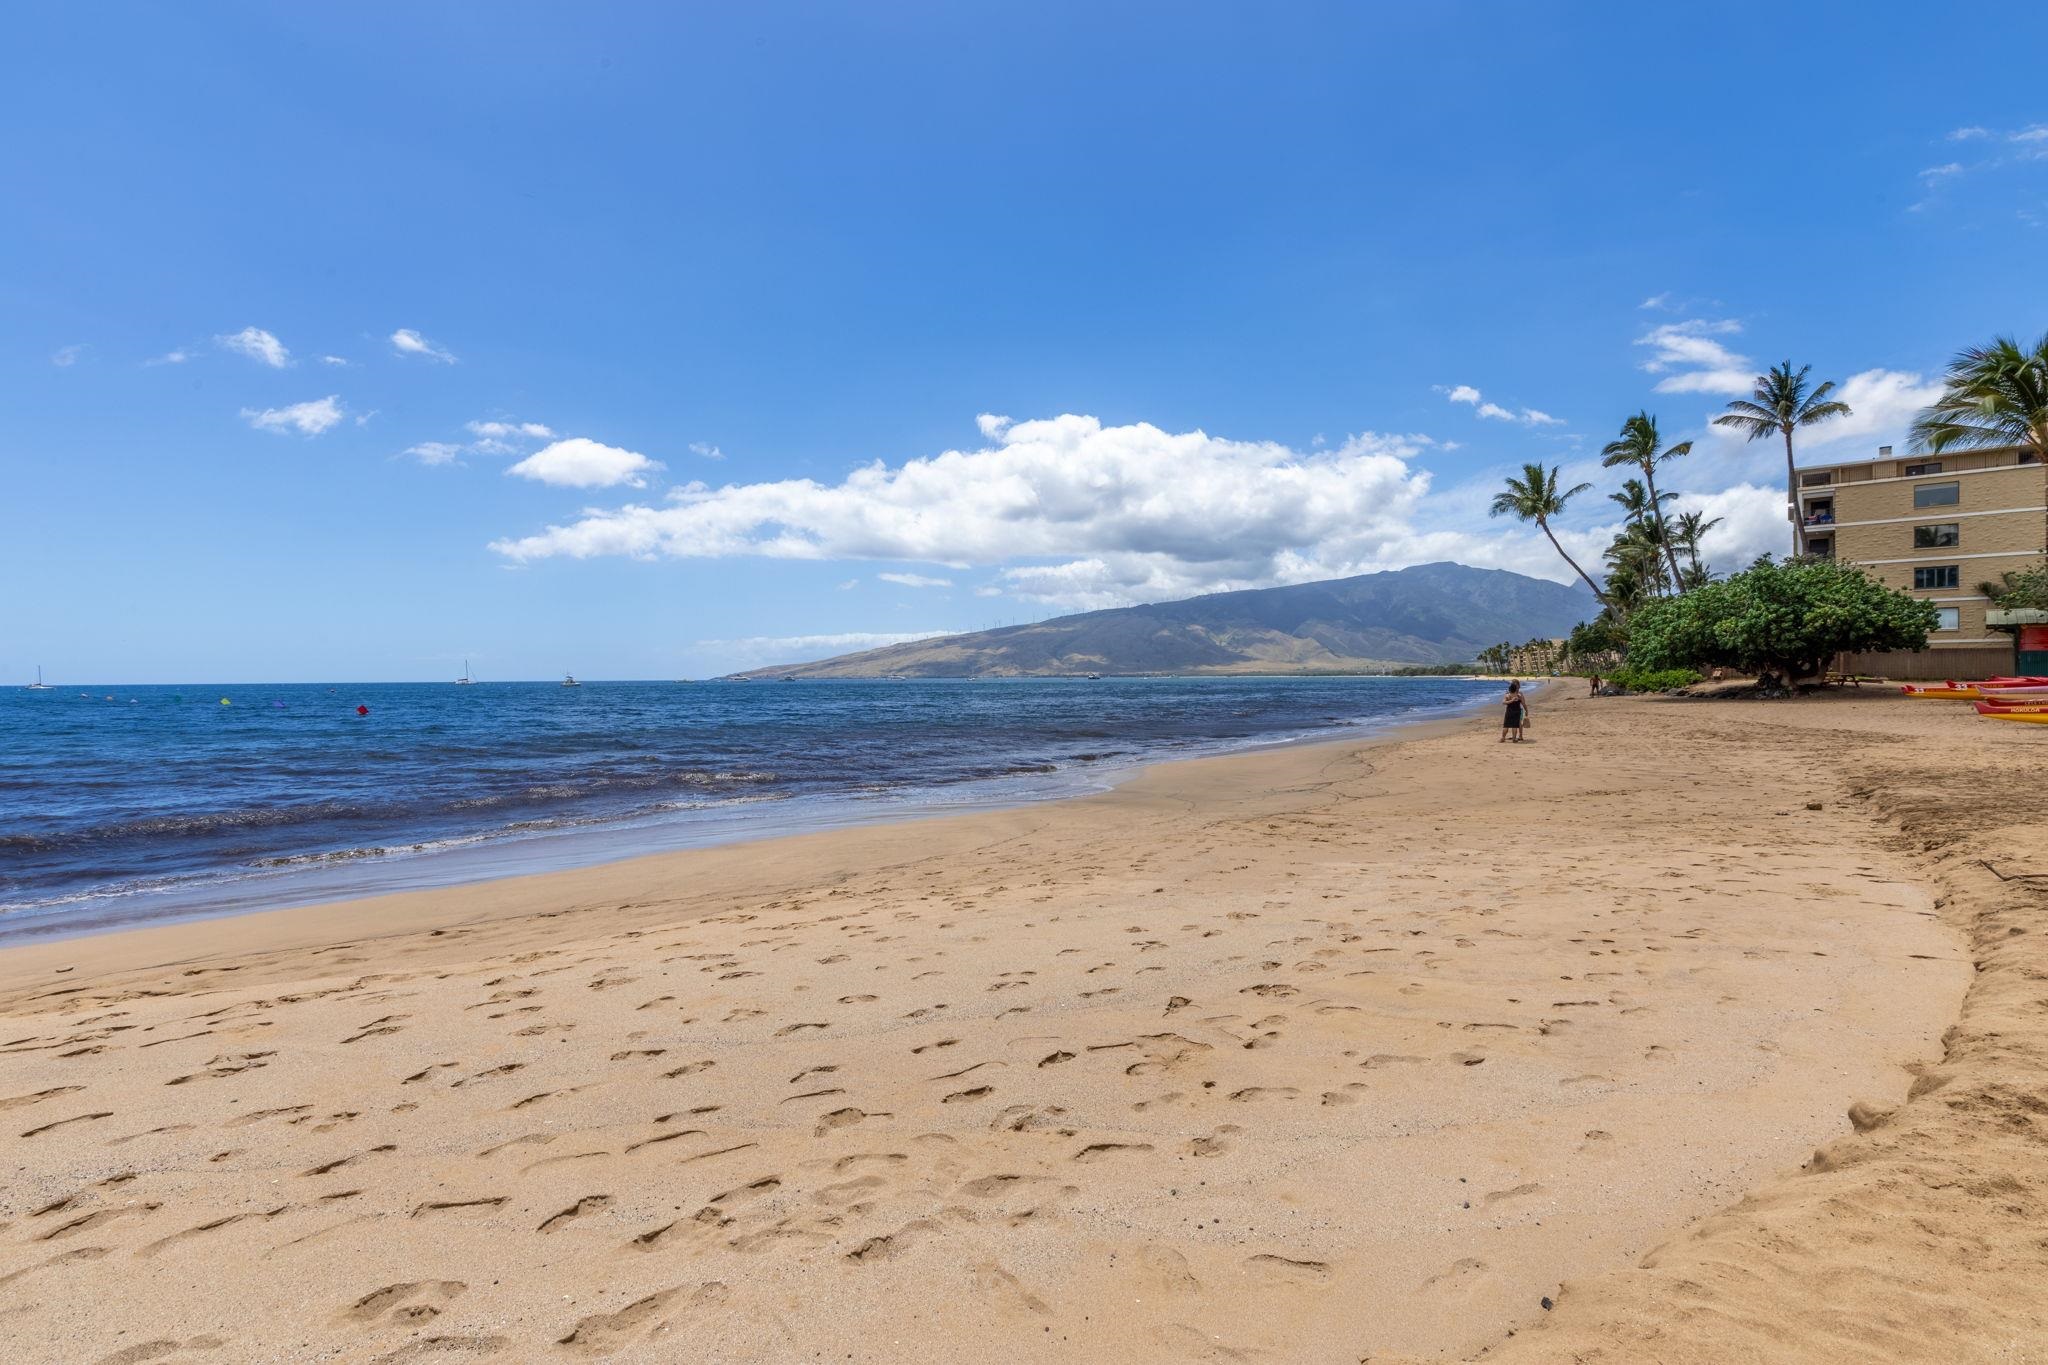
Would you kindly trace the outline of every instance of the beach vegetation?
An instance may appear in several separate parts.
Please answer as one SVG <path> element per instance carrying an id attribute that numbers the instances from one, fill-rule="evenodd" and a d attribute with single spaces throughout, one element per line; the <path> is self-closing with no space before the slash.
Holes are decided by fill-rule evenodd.
<path id="1" fill-rule="evenodd" d="M 1756 676 L 1763 690 L 1780 690 L 1821 673 L 1838 653 L 1922 649 L 1938 620 L 1935 606 L 1880 583 L 1857 566 L 1830 559 L 1802 557 L 1775 562 L 1764 560 L 1727 579 L 1646 604 L 1629 620 L 1627 654 L 1630 667 L 1650 671 L 1721 666 Z"/>
<path id="2" fill-rule="evenodd" d="M 1603 680 L 1631 692 L 1660 692 L 1677 690 L 1702 681 L 1702 673 L 1690 668 L 1673 668 L 1653 670 L 1625 666 L 1603 676 Z"/>
<path id="3" fill-rule="evenodd" d="M 2017 446 L 2048 460 L 2048 335 L 2026 348 L 2010 337 L 1996 337 L 1990 345 L 1968 348 L 1957 354 L 1944 375 L 1942 394 L 1915 420 L 1910 433 L 1916 449 L 1934 454 L 1949 449 L 1975 449 Z"/>
<path id="4" fill-rule="evenodd" d="M 1751 442 L 1776 434 L 1782 436 L 1786 460 L 1788 513 L 1798 505 L 1798 479 L 1794 457 L 1794 431 L 1852 414 L 1848 405 L 1830 397 L 1836 386 L 1832 380 L 1809 387 L 1808 376 L 1812 366 L 1801 366 L 1795 373 L 1789 360 L 1755 378 L 1751 400 L 1732 400 L 1723 414 L 1713 419 L 1715 425 L 1739 431 Z M 1802 528 L 1795 515 L 1792 521 L 1792 551 L 1795 556 L 1803 552 Z"/>
<path id="5" fill-rule="evenodd" d="M 2048 564 L 2028 569 L 2004 572 L 1997 581 L 1978 584 L 1977 591 L 1988 598 L 1995 608 L 2009 610 L 2048 610 Z"/>

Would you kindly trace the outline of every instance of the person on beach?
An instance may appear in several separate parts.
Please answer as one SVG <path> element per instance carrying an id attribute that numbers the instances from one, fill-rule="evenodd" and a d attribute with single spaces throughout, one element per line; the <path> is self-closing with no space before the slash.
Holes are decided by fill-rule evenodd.
<path id="1" fill-rule="evenodd" d="M 1507 742 L 1511 736 L 1515 742 L 1523 742 L 1523 732 L 1528 713 L 1527 701 L 1522 693 L 1520 680 L 1514 680 L 1509 683 L 1508 690 L 1503 699 L 1505 708 L 1501 742 Z"/>
<path id="2" fill-rule="evenodd" d="M 1597 673 L 1590 677 L 1588 697 L 1595 697 L 1599 696 L 1601 689 L 1602 681 Z"/>

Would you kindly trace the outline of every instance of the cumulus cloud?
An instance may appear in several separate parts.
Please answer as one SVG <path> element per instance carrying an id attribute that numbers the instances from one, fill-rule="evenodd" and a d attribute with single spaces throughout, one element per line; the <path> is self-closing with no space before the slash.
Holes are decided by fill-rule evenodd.
<path id="1" fill-rule="evenodd" d="M 145 367 L 151 367 L 167 365 L 177 365 L 187 363 L 192 357 L 189 351 L 182 349 L 175 349 L 160 356 L 154 357 L 144 362 Z"/>
<path id="2" fill-rule="evenodd" d="M 456 357 L 450 352 L 422 336 L 418 331 L 408 328 L 401 328 L 392 333 L 389 340 L 394 352 L 403 356 L 416 356 L 444 363 L 455 363 Z"/>
<path id="3" fill-rule="evenodd" d="M 328 354 L 320 357 L 321 363 L 326 365 L 338 367 L 347 367 L 352 363 L 344 357 Z"/>
<path id="4" fill-rule="evenodd" d="M 253 428 L 280 434 L 294 433 L 310 437 L 324 433 L 340 423 L 346 412 L 335 394 L 323 398 L 274 409 L 241 409 L 241 415 Z"/>
<path id="5" fill-rule="evenodd" d="M 950 587 L 953 582 L 949 579 L 905 572 L 881 572 L 876 575 L 878 580 L 912 588 L 927 588 Z"/>
<path id="6" fill-rule="evenodd" d="M 720 460 L 724 459 L 724 453 L 717 445 L 703 442 L 692 442 L 687 447 L 691 453 L 707 459 Z"/>
<path id="7" fill-rule="evenodd" d="M 1671 295 L 1666 291 L 1645 298 L 1638 306 L 1638 310 L 1645 310 L 1656 311 L 1664 309 L 1669 306 Z"/>
<path id="8" fill-rule="evenodd" d="M 290 364 L 289 351 L 276 336 L 263 329 L 251 326 L 237 333 L 215 336 L 217 346 L 273 368 L 284 368 Z"/>
<path id="9" fill-rule="evenodd" d="M 1889 444 L 1903 449 L 1912 420 L 1942 393 L 1941 382 L 1913 372 L 1874 368 L 1853 374 L 1842 380 L 1830 397 L 1848 404 L 1852 414 L 1797 431 L 1795 440 L 1800 461 L 1825 450 L 1838 458 L 1853 458 L 1857 454 L 1875 456 L 1877 446 Z M 1723 427 L 1710 427 L 1709 432 L 1730 446 L 1742 442 L 1742 434 Z M 1773 442 L 1771 448 L 1775 469 L 1782 471 L 1782 449 Z"/>
<path id="10" fill-rule="evenodd" d="M 1673 517 L 1698 510 L 1710 520 L 1719 518 L 1721 523 L 1702 536 L 1701 557 L 1715 572 L 1726 574 L 1743 569 L 1764 553 L 1783 556 L 1791 550 L 1791 529 L 1786 514 L 1786 489 L 1745 482 L 1712 493 L 1682 493 L 1673 499 L 1667 514 Z"/>
<path id="11" fill-rule="evenodd" d="M 977 414 L 976 424 L 983 437 L 991 441 L 1000 440 L 1004 431 L 1012 424 L 1012 419 L 1008 416 L 990 413 Z"/>
<path id="12" fill-rule="evenodd" d="M 1990 132 L 1987 128 L 1973 125 L 1954 129 L 1947 136 L 1947 140 L 1955 142 L 1968 141 L 1985 139 L 1991 136 Z"/>
<path id="13" fill-rule="evenodd" d="M 1740 333 L 1742 324 L 1733 320 L 1694 319 L 1659 325 L 1637 339 L 1635 344 L 1653 349 L 1651 358 L 1640 366 L 1646 372 L 1663 376 L 1654 386 L 1656 392 L 1746 395 L 1751 391 L 1757 370 L 1752 361 L 1715 338 Z"/>
<path id="14" fill-rule="evenodd" d="M 588 509 L 573 521 L 492 543 L 493 550 L 519 563 L 559 556 L 715 557 L 908 561 L 960 568 L 993 567 L 1009 592 L 1060 606 L 1091 607 L 1367 572 L 1437 558 L 1481 558 L 1515 535 L 1418 534 L 1410 524 L 1430 478 L 1409 464 L 1428 439 L 1365 433 L 1329 450 L 1303 453 L 1274 442 L 1229 440 L 1197 431 L 1171 433 L 1146 423 L 1106 427 L 1094 416 L 1068 415 L 1001 425 L 995 444 L 887 465 L 876 461 L 833 485 L 799 479 L 711 487 L 699 481 L 675 489 L 660 503 Z"/>
<path id="15" fill-rule="evenodd" d="M 1461 384 L 1452 387 L 1436 386 L 1440 391 L 1445 393 L 1449 402 L 1477 405 L 1481 400 L 1481 392 L 1476 387 Z"/>
<path id="16" fill-rule="evenodd" d="M 60 368 L 70 368 L 88 351 L 88 344 L 80 343 L 64 346 L 53 352 L 50 358 L 53 365 Z"/>
<path id="17" fill-rule="evenodd" d="M 642 454 L 579 437 L 555 441 L 507 469 L 507 474 L 556 486 L 583 488 L 621 486 L 644 487 L 647 474 L 664 466 Z M 539 557 L 514 555 L 514 559 Z"/>

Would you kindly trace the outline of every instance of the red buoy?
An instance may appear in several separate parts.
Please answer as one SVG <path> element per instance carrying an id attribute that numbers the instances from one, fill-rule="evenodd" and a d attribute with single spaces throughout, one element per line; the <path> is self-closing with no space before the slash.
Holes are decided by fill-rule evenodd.
<path id="1" fill-rule="evenodd" d="M 369 713 L 369 708 L 365 705 L 359 704 L 356 709 L 357 716 L 367 716 Z"/>

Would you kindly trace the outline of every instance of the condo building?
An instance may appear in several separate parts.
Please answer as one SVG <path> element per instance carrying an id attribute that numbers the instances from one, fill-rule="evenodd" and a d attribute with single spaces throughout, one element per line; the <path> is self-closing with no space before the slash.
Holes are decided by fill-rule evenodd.
<path id="1" fill-rule="evenodd" d="M 1891 447 L 1881 447 L 1875 459 L 1800 469 L 1797 514 L 1806 553 L 1849 560 L 1868 569 L 1878 580 L 1935 604 L 1940 620 L 1929 641 L 1931 649 L 2011 647 L 2012 637 L 1989 628 L 1985 618 L 1990 601 L 1979 585 L 1997 582 L 2003 573 L 2040 565 L 2048 551 L 2048 468 L 2030 451 L 2009 448 L 1894 457 Z"/>

